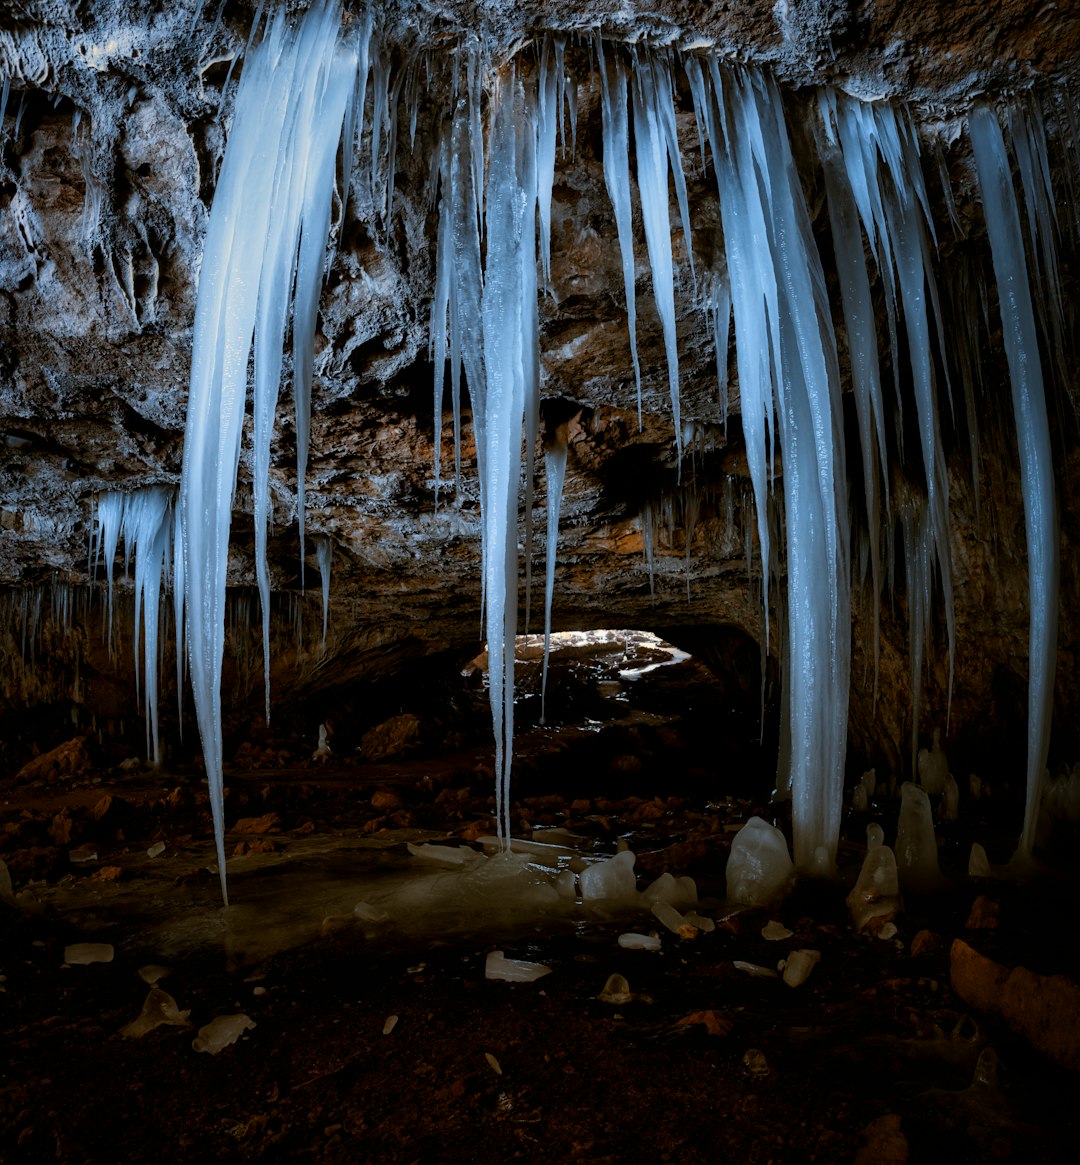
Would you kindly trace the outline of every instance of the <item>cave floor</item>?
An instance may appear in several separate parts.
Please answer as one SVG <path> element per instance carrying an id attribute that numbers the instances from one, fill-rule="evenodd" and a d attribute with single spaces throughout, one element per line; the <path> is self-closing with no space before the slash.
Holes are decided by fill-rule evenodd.
<path id="1" fill-rule="evenodd" d="M 732 798 L 533 794 L 526 788 L 512 810 L 515 823 L 568 828 L 607 855 L 623 835 L 636 853 L 641 886 L 663 871 L 692 874 L 716 931 L 669 935 L 645 910 L 489 917 L 482 909 L 421 925 L 366 924 L 350 912 L 349 867 L 368 862 L 385 878 L 408 867 L 407 840 L 470 841 L 492 829 L 488 779 L 475 755 L 444 762 L 237 772 L 228 776 L 230 909 L 221 910 L 206 795 L 197 775 L 111 770 L 60 783 L 3 787 L 4 857 L 19 893 L 19 910 L 0 904 L 0 1161 L 310 1161 L 432 1164 L 494 1159 L 539 1162 L 1072 1161 L 1076 1138 L 1075 1075 L 1052 1065 L 993 1016 L 972 1016 L 949 986 L 949 949 L 977 895 L 996 892 L 957 879 L 948 893 L 909 903 L 891 940 L 855 936 L 846 915 L 843 886 L 802 885 L 774 910 L 734 910 L 723 902 L 722 872 L 733 829 L 759 806 Z M 169 966 L 160 984 L 190 1016 L 190 1026 L 162 1026 L 137 1039 L 119 1034 L 137 1016 L 150 988 L 137 972 L 149 963 Z M 799 988 L 738 970 L 734 959 L 770 967 L 799 947 L 821 951 L 821 962 Z M 216 1016 L 240 1013 L 255 1024 L 215 1056 L 193 1051 L 195 1031 Z M 532 984 L 486 980 L 484 960 L 493 948 L 552 968 Z M 67 966 L 64 948 L 79 941 L 113 944 L 111 962 Z M 623 949 L 616 940 L 625 931 L 662 933 L 660 952 Z M 619 1004 L 598 999 L 610 974 L 624 974 L 633 997 Z M 989 1045 L 1000 1060 L 997 1079 L 975 1080 L 979 1052 Z M 760 931 L 774 917 L 793 932 L 784 941 L 766 941 Z M 859 846 L 848 841 L 841 852 L 850 878 L 859 865 Z"/>

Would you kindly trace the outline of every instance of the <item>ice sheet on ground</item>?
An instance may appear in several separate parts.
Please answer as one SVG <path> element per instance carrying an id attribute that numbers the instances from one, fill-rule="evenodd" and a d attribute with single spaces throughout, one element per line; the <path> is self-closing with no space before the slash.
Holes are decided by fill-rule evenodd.
<path id="1" fill-rule="evenodd" d="M 80 943 L 70 945 L 65 948 L 64 962 L 73 965 L 87 965 L 97 963 L 107 963 L 112 961 L 114 956 L 114 949 L 111 944 L 95 943 Z"/>

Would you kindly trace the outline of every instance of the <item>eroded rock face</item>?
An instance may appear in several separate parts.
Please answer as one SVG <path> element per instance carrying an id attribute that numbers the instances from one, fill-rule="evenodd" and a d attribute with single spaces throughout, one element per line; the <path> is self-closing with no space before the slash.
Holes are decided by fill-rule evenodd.
<path id="1" fill-rule="evenodd" d="M 809 130 L 810 86 L 828 81 L 860 96 L 916 100 L 945 268 L 976 253 L 982 228 L 962 136 L 962 112 L 974 97 L 1036 82 L 1062 83 L 1076 67 L 1080 13 L 1026 2 L 1003 6 L 990 22 L 979 4 L 824 1 L 630 5 L 601 2 L 486 4 L 449 0 L 434 17 L 423 4 L 391 4 L 384 18 L 384 48 L 395 67 L 423 62 L 415 141 L 401 124 L 393 212 L 388 222 L 365 177 L 371 160 L 363 150 L 321 305 L 308 488 L 308 530 L 334 540 L 335 664 L 296 673 L 305 683 L 340 684 L 385 673 L 403 658 L 472 642 L 479 626 L 479 512 L 471 434 L 465 425 L 462 480 L 436 509 L 428 327 L 436 218 L 430 194 L 430 161 L 450 99 L 449 46 L 481 29 L 496 61 L 548 28 L 715 51 L 773 68 L 788 86 L 788 120 L 830 280 L 827 218 Z M 42 0 L 7 6 L 0 20 L 0 78 L 10 78 L 0 190 L 0 585 L 86 581 L 91 504 L 96 491 L 179 481 L 192 322 L 201 246 L 231 110 L 230 66 L 245 43 L 253 4 L 236 3 L 216 26 L 213 5 L 142 0 L 94 0 L 82 6 Z M 567 48 L 577 101 L 576 149 L 559 154 L 552 208 L 552 290 L 540 303 L 544 426 L 568 425 L 570 449 L 556 589 L 555 626 L 679 628 L 690 651 L 718 624 L 760 635 L 759 603 L 747 579 L 748 532 L 754 521 L 733 378 L 727 423 L 719 398 L 711 337 L 676 230 L 675 252 L 686 465 L 678 478 L 660 326 L 654 310 L 640 222 L 635 222 L 644 416 L 638 425 L 616 232 L 603 177 L 598 82 L 585 38 Z M 1006 744 L 1022 758 L 1027 629 L 1025 553 L 1006 378 L 996 357 L 986 384 L 984 459 L 979 491 L 971 485 L 964 408 L 944 424 L 950 455 L 957 632 L 953 736 Z M 855 610 L 851 733 L 858 750 L 898 761 L 907 751 L 910 710 L 906 615 L 901 586 L 897 603 L 883 611 L 877 701 L 865 602 Z M 301 564 L 296 529 L 293 421 L 283 399 L 272 461 L 272 578 L 277 588 L 317 587 L 313 549 Z M 1072 707 L 1077 686 L 1076 448 L 1070 427 L 1059 436 L 1063 542 L 1059 707 Z M 724 263 L 715 188 L 701 156 L 686 94 L 679 95 L 680 125 L 697 261 L 704 273 Z M 253 582 L 248 452 L 243 453 L 230 581 Z M 929 653 L 925 724 L 944 720 L 949 671 L 942 633 Z M 949 227 L 938 168 L 955 188 L 959 233 Z M 8 686 L 8 708 L 34 698 L 23 674 Z M 454 464 L 448 422 L 442 434 L 442 466 Z M 949 327 L 965 309 L 945 292 Z M 643 542 L 653 533 L 653 586 Z"/>

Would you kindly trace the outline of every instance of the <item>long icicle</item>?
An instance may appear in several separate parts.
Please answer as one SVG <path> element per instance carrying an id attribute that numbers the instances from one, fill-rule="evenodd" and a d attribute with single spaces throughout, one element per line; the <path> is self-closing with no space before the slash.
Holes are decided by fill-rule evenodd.
<path id="1" fill-rule="evenodd" d="M 279 11 L 247 61 L 238 89 L 233 124 L 210 214 L 197 299 L 177 535 L 183 545 L 184 634 L 208 781 L 223 899 L 228 903 L 224 839 L 221 679 L 225 631 L 225 595 L 229 538 L 246 394 L 248 361 L 261 302 L 267 304 L 283 268 L 294 270 L 275 244 L 281 236 L 298 239 L 294 317 L 295 393 L 299 401 L 309 391 L 314 322 L 326 248 L 336 151 L 357 69 L 356 47 L 339 47 L 340 6 L 332 0 L 320 0 L 293 29 Z M 266 387 L 284 341 L 283 331 L 266 337 L 255 358 L 265 371 L 257 379 Z M 275 192 L 300 190 L 301 223 L 286 221 L 274 202 Z M 278 327 L 281 309 L 264 310 L 258 325 L 261 338 Z M 303 481 L 307 421 L 298 427 L 298 480 Z M 265 499 L 266 483 L 255 485 Z"/>
<path id="2" fill-rule="evenodd" d="M 1029 599 L 1029 668 L 1027 790 L 1019 853 L 1028 858 L 1032 854 L 1049 742 L 1056 660 L 1059 562 L 1056 505 L 1048 418 L 1034 311 L 1023 246 L 1019 211 L 1001 127 L 992 109 L 978 106 L 969 117 L 971 138 L 998 289 L 1003 337 L 1010 377 L 1018 441 L 1028 555 Z M 1036 180 L 1029 167 L 1021 166 L 1021 178 L 1026 185 Z"/>

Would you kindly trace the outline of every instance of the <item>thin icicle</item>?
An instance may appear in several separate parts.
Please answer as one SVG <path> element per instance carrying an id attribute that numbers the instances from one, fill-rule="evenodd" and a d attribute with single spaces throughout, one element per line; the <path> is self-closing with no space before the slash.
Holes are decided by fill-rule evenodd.
<path id="1" fill-rule="evenodd" d="M 327 536 L 321 536 L 316 543 L 316 552 L 322 590 L 322 646 L 325 650 L 329 613 L 329 598 L 333 549 L 332 540 Z"/>
<path id="2" fill-rule="evenodd" d="M 1029 670 L 1027 792 L 1019 852 L 1027 857 L 1032 853 L 1049 742 L 1056 660 L 1059 561 L 1056 505 L 1049 426 L 1033 304 L 1022 240 L 1020 217 L 1002 130 L 992 109 L 981 106 L 971 113 L 970 132 L 998 288 L 1003 337 L 1010 376 L 1019 448 L 1028 555 L 1029 599 Z M 1020 174 L 1028 206 L 1033 208 L 1042 179 L 1021 150 Z M 1044 220 L 1038 225 L 1044 229 L 1052 225 Z"/>
<path id="3" fill-rule="evenodd" d="M 547 504 L 544 649 L 542 679 L 541 723 L 546 723 L 546 692 L 550 651 L 551 620 L 558 536 L 558 526 L 567 465 L 568 441 L 567 425 L 557 427 L 554 437 L 545 450 L 545 470 L 547 489 Z"/>
<path id="4" fill-rule="evenodd" d="M 601 85 L 602 105 L 603 158 L 605 182 L 614 211 L 621 255 L 631 355 L 634 370 L 639 428 L 642 424 L 641 373 L 637 347 L 635 272 L 630 185 L 626 70 L 621 57 L 617 53 L 613 56 L 610 75 L 605 60 L 603 40 L 597 39 Z"/>
<path id="5" fill-rule="evenodd" d="M 681 469 L 682 447 L 678 349 L 675 313 L 672 238 L 669 207 L 668 165 L 675 173 L 681 208 L 685 205 L 686 195 L 677 141 L 675 137 L 670 72 L 664 59 L 643 54 L 638 60 L 634 73 L 633 95 L 634 125 L 637 154 L 637 177 L 655 301 L 664 336 L 673 424 L 678 461 Z M 688 218 L 684 215 L 683 226 L 688 255 L 692 255 Z"/>
<path id="6" fill-rule="evenodd" d="M 551 293 L 550 254 L 551 206 L 555 162 L 557 122 L 561 128 L 562 115 L 561 102 L 557 102 L 557 92 L 561 96 L 562 85 L 558 80 L 561 74 L 562 40 L 558 41 L 558 51 L 554 67 L 552 60 L 554 53 L 550 34 L 545 38 L 541 54 L 537 86 L 537 152 L 539 239 L 544 288 Z"/>

